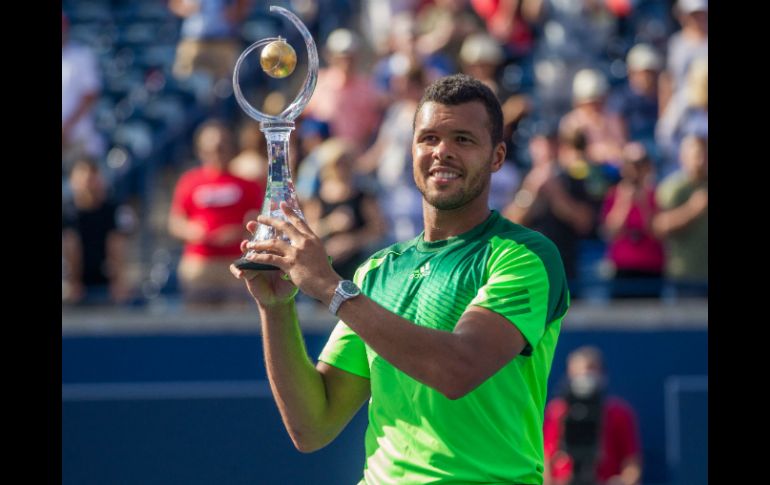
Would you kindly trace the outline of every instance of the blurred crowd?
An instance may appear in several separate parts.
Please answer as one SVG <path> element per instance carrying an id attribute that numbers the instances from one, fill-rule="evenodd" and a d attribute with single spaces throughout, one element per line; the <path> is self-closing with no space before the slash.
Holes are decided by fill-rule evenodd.
<path id="1" fill-rule="evenodd" d="M 561 250 L 574 299 L 705 297 L 708 286 L 708 1 L 700 0 L 277 0 L 268 3 L 248 0 L 64 0 L 62 12 L 62 296 L 65 303 L 140 305 L 170 301 L 193 305 L 246 305 L 246 293 L 229 274 L 227 264 L 240 256 L 238 242 L 246 236 L 244 222 L 259 212 L 267 181 L 267 145 L 257 123 L 247 117 L 234 99 L 232 80 L 236 59 L 252 42 L 281 34 L 299 53 L 298 74 L 283 81 L 252 75 L 240 79 L 245 94 L 265 113 L 279 113 L 294 96 L 295 77 L 301 82 L 307 62 L 301 38 L 290 24 L 267 10 L 272 3 L 296 12 L 310 30 L 319 48 L 321 67 L 315 92 L 290 138 L 290 168 L 305 217 L 324 242 L 338 272 L 347 278 L 374 249 L 418 235 L 422 224 L 421 196 L 413 183 L 411 167 L 412 116 L 424 88 L 435 78 L 457 72 L 468 73 L 492 87 L 503 107 L 508 162 L 492 178 L 491 206 L 509 219 L 547 234 Z"/>

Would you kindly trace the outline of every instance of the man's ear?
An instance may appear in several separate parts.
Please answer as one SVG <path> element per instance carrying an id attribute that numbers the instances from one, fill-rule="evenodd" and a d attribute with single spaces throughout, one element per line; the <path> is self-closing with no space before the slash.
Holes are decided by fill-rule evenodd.
<path id="1" fill-rule="evenodd" d="M 506 144 L 504 142 L 500 142 L 495 148 L 493 152 L 492 164 L 491 171 L 495 172 L 499 171 L 503 164 L 504 163 L 507 152 Z"/>

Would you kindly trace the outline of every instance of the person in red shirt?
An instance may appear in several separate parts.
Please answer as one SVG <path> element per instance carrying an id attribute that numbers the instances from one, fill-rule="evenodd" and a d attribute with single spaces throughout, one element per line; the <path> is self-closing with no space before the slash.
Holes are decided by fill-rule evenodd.
<path id="1" fill-rule="evenodd" d="M 257 217 L 264 199 L 265 187 L 263 181 L 248 181 L 235 176 L 229 170 L 229 164 L 235 154 L 235 139 L 232 130 L 220 120 L 209 120 L 199 127 L 195 135 L 195 150 L 202 165 L 183 173 L 174 190 L 168 224 L 170 234 L 184 242 L 184 251 L 178 267 L 178 274 L 185 302 L 189 304 L 220 304 L 236 299 L 243 302 L 242 287 L 233 283 L 228 269 L 233 260 L 241 256 L 240 243 L 245 236 L 244 225 L 246 221 Z"/>
<path id="2" fill-rule="evenodd" d="M 662 284 L 662 273 L 664 265 L 664 250 L 662 242 L 655 234 L 651 223 L 658 212 L 655 191 L 653 164 L 642 144 L 633 141 L 624 147 L 620 182 L 607 192 L 601 213 L 601 228 L 607 244 L 607 256 L 614 270 L 614 275 L 610 286 L 612 298 L 659 297 Z"/>
<path id="3" fill-rule="evenodd" d="M 544 485 L 639 485 L 641 476 L 641 449 L 635 412 L 628 403 L 619 397 L 605 394 L 606 378 L 601 351 L 595 347 L 585 346 L 577 349 L 568 356 L 567 369 L 567 385 L 563 394 L 547 403 L 544 419 L 544 442 L 545 462 Z"/>

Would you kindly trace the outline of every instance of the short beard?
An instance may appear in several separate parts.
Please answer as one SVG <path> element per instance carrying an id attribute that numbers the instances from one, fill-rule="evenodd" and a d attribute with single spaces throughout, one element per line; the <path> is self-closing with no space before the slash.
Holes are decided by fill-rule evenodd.
<path id="1" fill-rule="evenodd" d="M 471 181 L 467 191 L 463 189 L 456 193 L 445 196 L 432 197 L 428 195 L 426 190 L 418 185 L 418 188 L 422 194 L 425 201 L 429 204 L 437 209 L 447 211 L 458 209 L 466 205 L 481 195 L 489 183 L 490 172 L 485 173 L 481 172 Z"/>

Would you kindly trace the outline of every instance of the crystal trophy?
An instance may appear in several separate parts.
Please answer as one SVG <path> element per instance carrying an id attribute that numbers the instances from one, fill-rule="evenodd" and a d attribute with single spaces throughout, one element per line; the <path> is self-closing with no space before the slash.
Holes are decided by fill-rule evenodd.
<path id="1" fill-rule="evenodd" d="M 239 73 L 246 56 L 256 49 L 261 48 L 260 64 L 264 72 L 274 78 L 284 78 L 292 73 L 297 63 L 297 58 L 294 50 L 281 36 L 262 39 L 252 44 L 241 54 L 236 63 L 233 74 L 233 84 L 235 97 L 242 109 L 252 118 L 260 123 L 260 129 L 266 136 L 269 168 L 268 169 L 266 192 L 260 215 L 287 220 L 279 205 L 284 201 L 300 218 L 304 219 L 296 194 L 289 167 L 289 144 L 290 134 L 295 126 L 294 121 L 300 114 L 308 103 L 316 86 L 319 64 L 316 46 L 312 36 L 299 18 L 287 9 L 272 5 L 269 11 L 278 13 L 286 17 L 297 27 L 305 42 L 308 53 L 308 70 L 305 80 L 297 97 L 279 115 L 268 115 L 254 108 L 244 97 L 240 87 Z M 290 242 L 288 237 L 279 233 L 270 225 L 260 224 L 250 242 L 281 238 Z M 242 270 L 279 270 L 275 266 L 252 262 L 247 257 L 255 251 L 251 249 L 234 263 L 236 267 Z"/>

